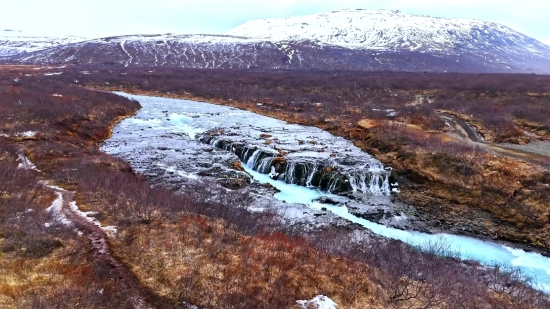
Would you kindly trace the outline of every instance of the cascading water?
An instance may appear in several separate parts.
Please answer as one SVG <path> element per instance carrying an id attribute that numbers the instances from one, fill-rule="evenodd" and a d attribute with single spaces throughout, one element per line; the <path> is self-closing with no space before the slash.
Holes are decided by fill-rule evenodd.
<path id="1" fill-rule="evenodd" d="M 283 178 L 285 182 L 290 184 L 294 184 L 296 183 L 295 174 L 295 164 L 287 164 L 286 168 L 283 175 L 284 175 L 284 178 Z M 311 174 L 311 177 L 315 176 L 313 175 L 315 174 Z"/>
<path id="2" fill-rule="evenodd" d="M 344 192 L 349 191 L 357 193 L 380 195 L 390 195 L 389 181 L 390 171 L 383 168 L 382 164 L 367 156 L 369 163 L 364 165 L 365 158 L 354 158 L 356 163 L 350 165 L 347 157 L 348 164 L 344 165 L 331 158 L 307 157 L 290 153 L 281 158 L 278 153 L 266 147 L 258 146 L 254 149 L 246 147 L 243 151 L 243 146 L 238 142 L 219 137 L 218 129 L 205 132 L 199 135 L 198 139 L 215 147 L 233 152 L 246 164 L 254 170 L 264 174 L 270 174 L 275 161 L 281 163 L 275 170 L 278 179 L 290 184 L 296 184 L 311 187 L 319 187 L 330 192 Z M 282 159 L 277 161 L 276 157 Z M 215 132 L 216 137 L 212 138 Z"/>
<path id="3" fill-rule="evenodd" d="M 246 162 L 247 165 L 250 166 L 255 167 L 256 165 L 257 157 L 260 155 L 261 151 L 262 150 L 256 150 L 252 155 Z"/>
<path id="4" fill-rule="evenodd" d="M 340 217 L 361 225 L 377 234 L 416 245 L 424 243 L 443 240 L 460 252 L 462 258 L 476 260 L 486 265 L 497 264 L 520 269 L 532 277 L 537 288 L 550 293 L 550 259 L 538 254 L 468 237 L 445 234 L 429 234 L 397 229 L 371 222 L 351 214 L 346 206 L 337 206 L 315 202 L 321 196 L 333 196 L 317 188 L 335 189 L 345 186 L 351 191 L 364 192 L 386 196 L 390 191 L 389 178 L 390 172 L 380 163 L 347 142 L 318 129 L 293 125 L 274 119 L 227 107 L 198 102 L 120 94 L 139 101 L 143 107 L 136 116 L 122 121 L 115 129 L 112 137 L 102 149 L 125 158 L 138 171 L 148 172 L 148 167 L 134 165 L 144 161 L 140 156 L 158 157 L 163 156 L 191 156 L 204 150 L 193 139 L 199 139 L 204 143 L 224 149 L 237 155 L 244 164 L 244 168 L 256 181 L 269 183 L 281 191 L 274 196 L 279 200 L 307 205 L 314 209 L 324 208 Z M 266 132 L 279 139 L 274 148 L 261 135 L 265 136 Z M 225 133 L 209 134 L 221 124 L 226 126 Z M 183 149 L 162 150 L 170 143 L 177 145 L 178 141 Z M 178 172 L 174 174 L 190 177 L 189 172 Z M 171 111 L 169 120 L 163 111 Z M 272 179 L 266 172 L 276 176 L 277 180 Z M 224 154 L 216 153 L 216 161 Z M 157 164 L 150 169 L 159 168 Z"/>
<path id="5" fill-rule="evenodd" d="M 273 158 L 269 157 L 268 157 L 261 159 L 261 162 L 256 169 L 257 171 L 261 173 L 266 174 L 270 173 L 272 168 L 272 164 Z"/>
<path id="6" fill-rule="evenodd" d="M 314 177 L 317 170 L 318 170 L 318 166 L 316 165 L 314 165 L 312 169 L 308 172 L 309 175 L 306 181 L 306 185 L 307 187 L 311 187 L 313 186 L 312 183 L 313 177 Z"/>

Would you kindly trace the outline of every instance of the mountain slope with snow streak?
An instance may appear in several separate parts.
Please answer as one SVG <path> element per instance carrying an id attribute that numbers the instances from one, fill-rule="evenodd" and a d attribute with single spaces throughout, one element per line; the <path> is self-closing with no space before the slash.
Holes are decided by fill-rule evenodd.
<path id="1" fill-rule="evenodd" d="M 285 55 L 271 43 L 260 40 L 219 35 L 136 35 L 102 38 L 66 45 L 29 54 L 24 54 L 10 57 L 11 61 L 21 63 L 44 64 L 57 64 L 66 63 L 136 66 L 171 66 L 195 68 L 222 68 L 279 67 Z"/>
<path id="2" fill-rule="evenodd" d="M 374 51 L 319 44 L 307 41 L 295 42 L 275 42 L 241 37 L 204 35 L 150 35 L 148 36 L 129 36 L 98 39 L 61 46 L 31 53 L 27 53 L 5 58 L 8 62 L 30 64 L 77 64 L 139 66 L 167 66 L 191 68 L 246 69 L 349 70 L 388 71 L 429 72 L 498 73 L 512 73 L 526 71 L 516 69 L 537 65 L 530 63 L 519 63 L 514 59 L 512 68 L 509 62 L 503 64 L 499 62 L 497 56 L 491 55 L 480 57 L 466 53 L 460 54 L 422 52 L 416 51 Z"/>

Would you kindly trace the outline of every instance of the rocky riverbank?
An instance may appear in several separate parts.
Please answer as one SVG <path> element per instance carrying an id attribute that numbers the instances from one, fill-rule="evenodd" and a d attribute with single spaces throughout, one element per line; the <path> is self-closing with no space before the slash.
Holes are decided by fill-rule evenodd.
<path id="1" fill-rule="evenodd" d="M 328 225 L 351 228 L 355 225 L 336 216 L 322 207 L 318 209 L 312 209 L 300 204 L 284 203 L 272 198 L 278 191 L 271 186 L 257 183 L 242 168 L 242 162 L 265 174 L 275 172 L 271 177 L 283 179 L 288 183 L 314 187 L 339 193 L 342 198 L 336 201 L 326 200 L 320 203 L 337 204 L 347 208 L 358 217 L 367 217 L 373 221 L 405 229 L 425 230 L 425 226 L 409 211 L 405 216 L 405 207 L 392 201 L 389 181 L 391 170 L 344 139 L 315 128 L 296 125 L 233 108 L 197 102 L 176 105 L 168 100 L 150 98 L 139 113 L 114 127 L 113 136 L 102 145 L 102 150 L 125 159 L 138 172 L 154 185 L 168 186 L 176 190 L 192 189 L 197 183 L 208 182 L 214 184 L 212 190 L 222 187 L 228 190 L 247 190 L 256 198 L 257 211 L 268 208 L 278 212 L 290 223 L 312 228 Z"/>

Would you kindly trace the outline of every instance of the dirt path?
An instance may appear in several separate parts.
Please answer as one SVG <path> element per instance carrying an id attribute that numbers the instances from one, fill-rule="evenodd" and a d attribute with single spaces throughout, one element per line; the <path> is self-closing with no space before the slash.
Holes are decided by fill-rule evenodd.
<path id="1" fill-rule="evenodd" d="M 550 157 L 544 155 L 518 149 L 502 146 L 484 141 L 478 133 L 472 127 L 462 120 L 452 115 L 441 113 L 436 113 L 447 123 L 451 130 L 446 134 L 454 138 L 482 148 L 499 155 L 521 160 L 539 165 L 548 165 L 550 162 Z"/>
<path id="2" fill-rule="evenodd" d="M 75 200 L 75 193 L 55 188 L 54 190 L 62 195 L 63 199 L 62 212 L 65 216 L 74 226 L 79 231 L 90 240 L 92 247 L 92 254 L 98 263 L 107 266 L 111 278 L 128 298 L 129 303 L 136 309 L 149 309 L 158 308 L 158 305 L 154 306 L 150 304 L 151 298 L 156 297 L 138 282 L 139 281 L 131 271 L 113 255 L 108 242 L 108 235 L 98 226 L 88 221 L 70 207 L 70 203 Z"/>
<path id="3" fill-rule="evenodd" d="M 484 142 L 477 132 L 470 126 L 465 122 L 454 116 L 448 114 L 442 113 L 436 113 L 439 117 L 446 121 L 446 125 L 450 127 L 451 131 L 450 135 L 461 140 L 476 143 L 484 143 Z"/>

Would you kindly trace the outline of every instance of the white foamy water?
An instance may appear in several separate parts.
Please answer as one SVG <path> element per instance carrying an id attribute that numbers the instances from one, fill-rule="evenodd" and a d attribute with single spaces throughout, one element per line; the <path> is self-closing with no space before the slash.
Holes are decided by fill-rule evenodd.
<path id="1" fill-rule="evenodd" d="M 229 132 L 238 132 L 239 135 L 231 136 L 236 140 L 260 147 L 264 141 L 258 138 L 259 133 L 272 126 L 270 133 L 279 137 L 279 143 L 283 144 L 288 143 L 288 148 L 297 147 L 306 147 L 305 144 L 290 143 L 294 140 L 315 140 L 319 143 L 308 147 L 332 146 L 336 146 L 328 152 L 305 151 L 294 156 L 299 157 L 309 153 L 318 157 L 333 153 L 339 154 L 337 147 L 345 151 L 342 155 L 353 156 L 355 162 L 361 162 L 360 156 L 364 156 L 364 162 L 371 168 L 381 168 L 370 155 L 362 152 L 345 140 L 315 128 L 293 125 L 275 119 L 228 107 L 190 101 L 120 94 L 138 100 L 143 107 L 136 116 L 122 121 L 117 127 L 112 138 L 113 142 L 107 141 L 103 149 L 109 153 L 118 154 L 124 149 L 131 152 L 140 147 L 160 146 L 175 147 L 179 145 L 177 139 L 183 137 L 171 133 L 183 134 L 190 140 L 195 139 L 197 135 L 215 127 L 224 127 Z M 379 235 L 414 245 L 418 245 L 443 241 L 461 254 L 461 258 L 473 260 L 489 266 L 496 264 L 504 266 L 518 268 L 533 279 L 536 288 L 550 293 L 550 259 L 539 254 L 469 237 L 447 234 L 431 234 L 397 229 L 368 221 L 350 214 L 347 207 L 319 203 L 314 200 L 324 196 L 343 199 L 330 193 L 314 188 L 271 179 L 268 173 L 260 173 L 243 164 L 246 171 L 259 183 L 269 183 L 281 191 L 273 197 L 284 202 L 303 204 L 317 210 L 324 208 L 338 216 L 360 225 Z M 184 149 L 179 151 L 169 151 L 170 155 L 185 161 L 185 151 L 202 152 L 194 140 L 193 143 L 181 144 Z M 259 152 L 251 150 L 246 163 L 257 165 Z M 131 165 L 132 158 L 140 155 L 134 154 L 129 157 Z M 156 154 L 156 150 L 150 152 Z"/>

